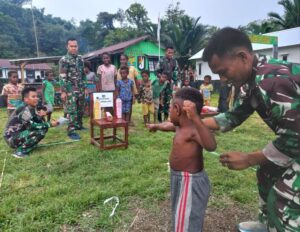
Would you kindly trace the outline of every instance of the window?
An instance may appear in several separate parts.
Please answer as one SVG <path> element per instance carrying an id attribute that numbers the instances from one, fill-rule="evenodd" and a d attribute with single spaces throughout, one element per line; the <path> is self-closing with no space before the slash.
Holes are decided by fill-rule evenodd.
<path id="1" fill-rule="evenodd" d="M 43 69 L 41 72 L 41 78 L 44 78 L 45 76 L 45 71 Z"/>
<path id="2" fill-rule="evenodd" d="M 149 56 L 149 70 L 150 72 L 154 72 L 157 66 L 158 61 L 158 57 L 156 58 L 150 58 Z"/>
<path id="3" fill-rule="evenodd" d="M 289 60 L 288 59 L 288 54 L 282 54 L 281 57 L 282 55 L 282 60 L 285 61 Z"/>
<path id="4" fill-rule="evenodd" d="M 3 71 L 4 70 L 0 69 L 0 78 L 3 78 Z"/>
<path id="5" fill-rule="evenodd" d="M 201 75 L 201 70 L 202 64 L 200 62 L 198 65 L 198 75 Z"/>

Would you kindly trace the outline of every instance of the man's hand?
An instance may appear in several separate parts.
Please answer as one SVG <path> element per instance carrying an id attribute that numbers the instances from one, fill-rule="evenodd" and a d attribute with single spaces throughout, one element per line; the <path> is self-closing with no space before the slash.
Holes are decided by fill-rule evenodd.
<path id="1" fill-rule="evenodd" d="M 235 170 L 243 170 L 251 166 L 250 162 L 249 161 L 249 154 L 248 154 L 241 152 L 228 152 L 221 155 L 219 161 L 223 164 L 221 165 L 226 166 L 230 169 Z"/>
<path id="2" fill-rule="evenodd" d="M 56 120 L 52 120 L 50 123 L 52 127 L 55 127 L 59 125 L 59 122 Z"/>
<path id="3" fill-rule="evenodd" d="M 147 128 L 148 128 L 150 132 L 156 132 L 158 128 L 157 128 L 156 124 L 147 124 Z"/>
<path id="4" fill-rule="evenodd" d="M 188 100 L 185 100 L 183 103 L 183 110 L 186 111 L 187 115 L 188 118 L 192 120 L 193 120 L 198 117 L 199 117 L 198 112 L 197 114 L 196 104 Z"/>
<path id="5" fill-rule="evenodd" d="M 66 102 L 67 98 L 67 94 L 64 92 L 62 92 L 61 95 L 61 100 L 64 102 Z"/>

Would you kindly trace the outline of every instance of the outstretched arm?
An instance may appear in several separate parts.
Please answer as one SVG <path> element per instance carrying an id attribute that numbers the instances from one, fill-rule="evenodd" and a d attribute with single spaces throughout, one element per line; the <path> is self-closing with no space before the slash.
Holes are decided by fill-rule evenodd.
<path id="1" fill-rule="evenodd" d="M 183 110 L 186 111 L 188 118 L 194 122 L 197 131 L 199 136 L 195 136 L 195 140 L 205 149 L 209 151 L 212 151 L 216 149 L 216 142 L 214 136 L 209 129 L 202 121 L 198 113 L 197 112 L 195 103 L 187 100 L 183 102 Z"/>
<path id="2" fill-rule="evenodd" d="M 164 123 L 156 124 L 147 124 L 147 126 L 150 132 L 156 132 L 157 130 L 161 131 L 170 132 L 175 132 L 176 130 L 176 128 L 173 123 L 169 122 L 162 122 Z"/>

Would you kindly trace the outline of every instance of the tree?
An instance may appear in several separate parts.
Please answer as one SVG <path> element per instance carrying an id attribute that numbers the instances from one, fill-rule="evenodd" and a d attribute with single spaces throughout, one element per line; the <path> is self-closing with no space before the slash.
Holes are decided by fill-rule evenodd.
<path id="1" fill-rule="evenodd" d="M 177 24 L 172 24 L 168 26 L 168 31 L 166 32 L 167 38 L 163 43 L 166 44 L 173 45 L 176 51 L 177 57 L 183 57 L 181 64 L 187 62 L 189 57 L 199 51 L 203 46 L 205 41 L 207 28 L 208 27 L 199 23 L 200 17 L 196 18 L 189 17 L 188 15 L 184 15 L 177 20 L 179 20 Z"/>
<path id="2" fill-rule="evenodd" d="M 137 29 L 128 27 L 129 28 L 116 28 L 115 30 L 111 31 L 105 36 L 104 45 L 105 47 L 108 46 L 125 41 L 129 40 L 138 36 L 138 32 Z"/>
<path id="3" fill-rule="evenodd" d="M 256 34 L 256 35 L 268 33 L 274 31 L 280 30 L 280 27 L 276 24 L 275 24 L 274 20 L 270 19 L 266 20 L 260 21 L 256 21 L 252 22 L 245 26 L 241 26 L 238 28 L 248 34 Z"/>
<path id="4" fill-rule="evenodd" d="M 282 27 L 282 29 L 286 29 L 300 26 L 300 0 L 280 0 L 278 3 L 278 4 L 283 6 L 284 8 L 284 14 L 285 15 L 281 16 L 277 13 L 273 12 L 271 12 L 268 14 L 274 21 L 274 23 Z"/>
<path id="5" fill-rule="evenodd" d="M 111 30 L 115 28 L 114 25 L 114 21 L 116 18 L 116 14 L 111 14 L 107 12 L 100 12 L 97 17 L 97 23 L 101 25 L 104 28 Z"/>
<path id="6" fill-rule="evenodd" d="M 130 5 L 130 6 L 125 12 L 128 22 L 137 27 L 137 28 L 141 30 L 144 29 L 149 22 L 148 14 L 147 10 L 140 4 L 138 3 L 134 3 Z"/>
<path id="7" fill-rule="evenodd" d="M 29 3 L 27 2 L 31 2 L 31 0 L 5 0 L 8 2 L 15 5 L 20 6 L 24 6 L 22 5 Z"/>

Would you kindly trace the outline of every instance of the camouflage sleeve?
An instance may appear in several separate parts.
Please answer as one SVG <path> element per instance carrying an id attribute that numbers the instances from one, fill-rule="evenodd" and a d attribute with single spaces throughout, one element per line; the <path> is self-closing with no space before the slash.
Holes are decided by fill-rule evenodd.
<path id="1" fill-rule="evenodd" d="M 87 82 L 87 78 L 85 73 L 84 70 L 84 62 L 82 58 L 81 59 L 81 65 L 82 63 L 80 70 L 81 68 L 81 72 L 84 86 L 86 86 Z"/>
<path id="2" fill-rule="evenodd" d="M 238 126 L 244 122 L 254 111 L 253 107 L 251 106 L 249 98 L 247 98 L 243 99 L 239 97 L 235 100 L 234 105 L 232 110 L 224 113 L 222 113 L 214 117 L 214 118 L 219 126 L 221 131 L 224 132 L 228 131 Z"/>
<path id="3" fill-rule="evenodd" d="M 50 122 L 34 122 L 32 119 L 30 122 L 30 129 L 34 130 L 38 130 L 43 129 L 50 128 L 51 126 Z"/>
<path id="4" fill-rule="evenodd" d="M 62 57 L 59 61 L 59 81 L 61 89 L 62 92 L 66 92 L 66 81 L 68 69 L 68 63 L 66 61 L 64 57 Z"/>
<path id="5" fill-rule="evenodd" d="M 50 122 L 44 122 L 40 119 L 33 116 L 28 108 L 29 107 L 25 107 L 25 109 L 21 112 L 19 116 L 25 126 L 26 125 L 29 130 L 34 130 L 45 129 L 51 127 L 51 126 Z"/>

